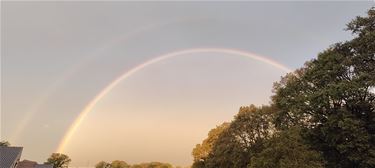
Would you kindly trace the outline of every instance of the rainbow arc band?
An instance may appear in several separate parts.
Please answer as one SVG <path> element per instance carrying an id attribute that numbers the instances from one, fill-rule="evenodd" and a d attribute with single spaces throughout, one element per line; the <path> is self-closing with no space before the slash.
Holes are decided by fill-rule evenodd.
<path id="1" fill-rule="evenodd" d="M 262 56 L 249 52 L 236 49 L 222 48 L 191 48 L 193 49 L 188 49 L 167 53 L 156 57 L 136 66 L 133 68 L 125 72 L 120 76 L 110 83 L 102 90 L 87 104 L 74 121 L 71 125 L 68 130 L 65 134 L 56 151 L 59 153 L 63 153 L 66 147 L 69 143 L 77 130 L 85 118 L 94 107 L 97 103 L 102 98 L 109 92 L 118 84 L 122 81 L 133 75 L 139 71 L 151 65 L 170 58 L 181 56 L 189 54 L 208 53 L 217 53 L 233 55 L 241 56 L 249 58 L 253 60 L 268 64 L 284 72 L 288 73 L 293 71 L 284 65 L 273 60 L 269 58 Z"/>

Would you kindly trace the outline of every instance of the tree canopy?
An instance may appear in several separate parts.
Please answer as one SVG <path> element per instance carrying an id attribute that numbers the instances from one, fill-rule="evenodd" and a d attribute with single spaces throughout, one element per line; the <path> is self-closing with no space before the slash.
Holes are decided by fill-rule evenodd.
<path id="1" fill-rule="evenodd" d="M 246 107 L 241 107 L 238 113 L 230 124 L 223 125 L 211 130 L 211 133 L 220 133 L 217 135 L 213 134 L 209 134 L 207 141 L 211 139 L 210 135 L 214 135 L 218 137 L 213 142 L 213 146 L 209 153 L 204 160 L 195 160 L 193 167 L 246 167 L 248 164 L 252 155 L 263 148 L 264 140 L 268 138 L 271 134 L 272 127 L 271 120 L 269 113 L 271 108 L 266 106 L 262 107 L 256 107 L 253 105 Z M 207 142 L 204 141 L 203 144 Z"/>
<path id="2" fill-rule="evenodd" d="M 195 148 L 193 149 L 192 154 L 194 159 L 194 163 L 193 167 L 204 167 L 204 164 L 206 160 L 211 152 L 214 145 L 221 134 L 229 127 L 229 123 L 224 123 L 220 125 L 213 129 L 208 133 L 208 137 L 201 143 L 203 144 L 197 144 Z"/>
<path id="3" fill-rule="evenodd" d="M 119 160 L 115 160 L 110 163 L 103 161 L 101 161 L 94 166 L 97 168 L 173 168 L 173 166 L 172 165 L 168 163 L 156 162 L 152 162 L 136 164 L 131 165 L 125 162 L 126 161 Z"/>
<path id="4" fill-rule="evenodd" d="M 296 127 L 293 127 L 285 131 L 276 132 L 266 143 L 264 149 L 253 157 L 251 159 L 249 166 L 251 168 L 320 168 L 324 167 L 324 161 L 322 157 L 320 152 L 311 149 L 311 147 L 307 144 L 304 141 L 300 134 L 300 128 Z"/>
<path id="5" fill-rule="evenodd" d="M 348 24 L 348 28 L 356 37 L 352 40 L 335 44 L 318 55 L 318 58 L 308 62 L 301 68 L 293 73 L 287 75 L 279 82 L 275 84 L 275 95 L 272 100 L 279 109 L 277 117 L 277 125 L 284 129 L 296 125 L 301 126 L 304 130 L 304 136 L 315 149 L 323 152 L 323 156 L 327 162 L 327 167 L 375 167 L 375 111 L 374 113 L 375 96 L 372 90 L 375 85 L 375 14 L 374 7 L 368 11 L 368 17 L 358 17 Z"/>
<path id="6" fill-rule="evenodd" d="M 95 168 L 111 168 L 111 164 L 104 161 L 101 161 L 95 165 Z"/>
<path id="7" fill-rule="evenodd" d="M 68 168 L 68 166 L 71 161 L 71 160 L 67 155 L 59 153 L 54 153 L 48 158 L 46 163 L 48 164 L 52 164 L 53 166 L 53 168 Z"/>
<path id="8" fill-rule="evenodd" d="M 220 131 L 213 129 L 215 136 L 211 135 L 193 150 L 194 162 L 193 167 L 249 167 L 254 168 L 263 167 L 282 168 L 286 167 L 316 168 L 327 167 L 350 168 L 354 167 L 363 168 L 375 167 L 375 9 L 371 7 L 366 16 L 358 16 L 347 25 L 347 30 L 353 34 L 353 39 L 335 44 L 319 54 L 317 58 L 306 62 L 303 67 L 287 74 L 274 84 L 272 100 L 269 106 L 257 107 L 253 105 L 240 108 L 239 112 L 226 128 Z"/>

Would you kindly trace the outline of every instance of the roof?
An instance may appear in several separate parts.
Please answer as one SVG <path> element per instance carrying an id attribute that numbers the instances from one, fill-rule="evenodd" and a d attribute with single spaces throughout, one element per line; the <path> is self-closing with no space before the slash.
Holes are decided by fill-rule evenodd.
<path id="1" fill-rule="evenodd" d="M 53 165 L 49 164 L 37 164 L 35 168 L 53 168 Z"/>
<path id="2" fill-rule="evenodd" d="M 53 168 L 53 165 L 49 164 L 39 164 L 36 162 L 34 161 L 24 160 L 18 163 L 16 168 Z"/>
<path id="3" fill-rule="evenodd" d="M 17 168 L 34 168 L 37 164 L 37 162 L 26 160 L 24 160 L 22 161 L 17 164 Z"/>
<path id="4" fill-rule="evenodd" d="M 15 163 L 16 162 L 20 159 L 23 147 L 12 147 L 0 146 L 0 168 L 8 168 L 12 167 Z"/>

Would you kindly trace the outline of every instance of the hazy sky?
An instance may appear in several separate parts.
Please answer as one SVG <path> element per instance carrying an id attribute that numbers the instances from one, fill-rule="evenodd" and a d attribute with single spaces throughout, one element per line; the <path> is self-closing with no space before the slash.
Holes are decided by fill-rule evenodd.
<path id="1" fill-rule="evenodd" d="M 106 86 L 117 77 L 133 67 L 162 54 L 192 48 L 228 48 L 251 52 L 268 57 L 292 69 L 298 68 L 333 43 L 351 38 L 351 34 L 344 31 L 345 25 L 357 15 L 362 15 L 375 3 L 369 2 L 191 2 L 32 2 L 1 2 L 1 139 L 8 140 L 14 145 L 24 146 L 23 158 L 42 162 L 57 148 L 65 133 L 83 108 Z M 117 159 L 133 163 L 148 161 L 161 161 L 181 165 L 188 165 L 192 162 L 191 149 L 205 138 L 209 130 L 224 121 L 230 121 L 240 106 L 252 104 L 267 104 L 271 95 L 272 83 L 278 80 L 285 73 L 276 67 L 244 57 L 220 53 L 195 53 L 172 58 L 150 65 L 121 82 L 98 102 L 83 121 L 64 150 L 73 159 L 72 166 L 82 166 L 93 165 L 100 160 L 111 161 Z"/>

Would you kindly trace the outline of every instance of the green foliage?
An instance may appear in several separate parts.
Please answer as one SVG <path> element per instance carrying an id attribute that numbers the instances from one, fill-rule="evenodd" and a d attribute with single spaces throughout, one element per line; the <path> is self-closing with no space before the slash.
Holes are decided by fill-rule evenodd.
<path id="1" fill-rule="evenodd" d="M 118 160 L 116 160 L 111 163 L 108 163 L 104 161 L 97 163 L 95 167 L 98 168 L 173 168 L 173 166 L 171 164 L 167 163 L 155 162 L 143 163 L 131 165 L 128 164 L 124 161 Z"/>
<path id="2" fill-rule="evenodd" d="M 194 161 L 193 168 L 208 167 L 295 168 L 319 168 L 323 167 L 346 168 L 366 168 L 375 167 L 375 8 L 371 8 L 366 17 L 358 17 L 349 23 L 347 29 L 353 33 L 354 39 L 333 45 L 323 52 L 319 54 L 317 58 L 307 62 L 303 67 L 285 76 L 278 82 L 274 83 L 274 94 L 270 107 L 262 107 L 258 108 L 254 106 L 243 107 L 226 129 L 217 128 L 212 130 L 212 134 L 193 150 Z"/>
<path id="3" fill-rule="evenodd" d="M 323 159 L 319 152 L 310 149 L 310 147 L 306 144 L 305 144 L 303 139 L 300 135 L 300 130 L 297 126 L 284 131 L 278 132 L 274 134 L 272 138 L 267 141 L 265 145 L 265 149 L 251 158 L 251 161 L 249 167 L 252 168 L 322 168 L 324 164 Z"/>
<path id="4" fill-rule="evenodd" d="M 10 146 L 10 143 L 7 141 L 1 141 L 0 144 L 0 146 Z"/>
<path id="5" fill-rule="evenodd" d="M 68 168 L 68 166 L 71 161 L 71 160 L 67 155 L 59 153 L 54 153 L 48 158 L 46 163 L 48 164 L 52 164 L 53 166 L 53 168 Z"/>
<path id="6" fill-rule="evenodd" d="M 111 168 L 130 168 L 130 165 L 125 162 L 126 161 L 114 160 L 116 161 L 112 161 L 111 166 Z"/>
<path id="7" fill-rule="evenodd" d="M 271 116 L 270 114 L 271 108 L 266 106 L 257 108 L 253 105 L 246 107 L 241 107 L 239 112 L 229 126 L 229 127 L 222 132 L 216 141 L 208 158 L 203 163 L 204 167 L 246 167 L 249 163 L 251 157 L 256 153 L 262 150 L 264 145 L 265 140 L 269 138 L 271 134 L 273 127 L 271 121 Z"/>
<path id="8" fill-rule="evenodd" d="M 375 167 L 375 95 L 371 91 L 375 86 L 375 13 L 374 8 L 369 10 L 367 17 L 358 17 L 348 24 L 348 30 L 352 31 L 356 36 L 353 40 L 342 43 L 337 43 L 325 51 L 319 54 L 318 58 L 306 63 L 304 67 L 286 76 L 279 82 L 275 84 L 273 102 L 278 109 L 276 120 L 276 126 L 283 130 L 296 125 L 304 128 L 304 136 L 311 146 L 322 152 L 327 163 L 325 167 Z"/>
<path id="9" fill-rule="evenodd" d="M 215 144 L 217 140 L 224 130 L 228 129 L 229 125 L 229 123 L 224 123 L 220 125 L 213 129 L 208 133 L 208 137 L 201 143 L 203 144 L 197 144 L 195 148 L 193 149 L 192 153 L 194 160 L 194 164 L 191 166 L 194 168 L 204 167 L 204 163 L 208 156 L 211 152 L 214 144 Z"/>
<path id="10" fill-rule="evenodd" d="M 104 161 L 101 161 L 95 165 L 95 168 L 111 168 L 111 164 Z"/>
<path id="11" fill-rule="evenodd" d="M 173 166 L 172 165 L 168 163 L 155 162 L 152 162 L 148 163 L 143 163 L 134 165 L 133 164 L 131 168 L 173 168 Z"/>

